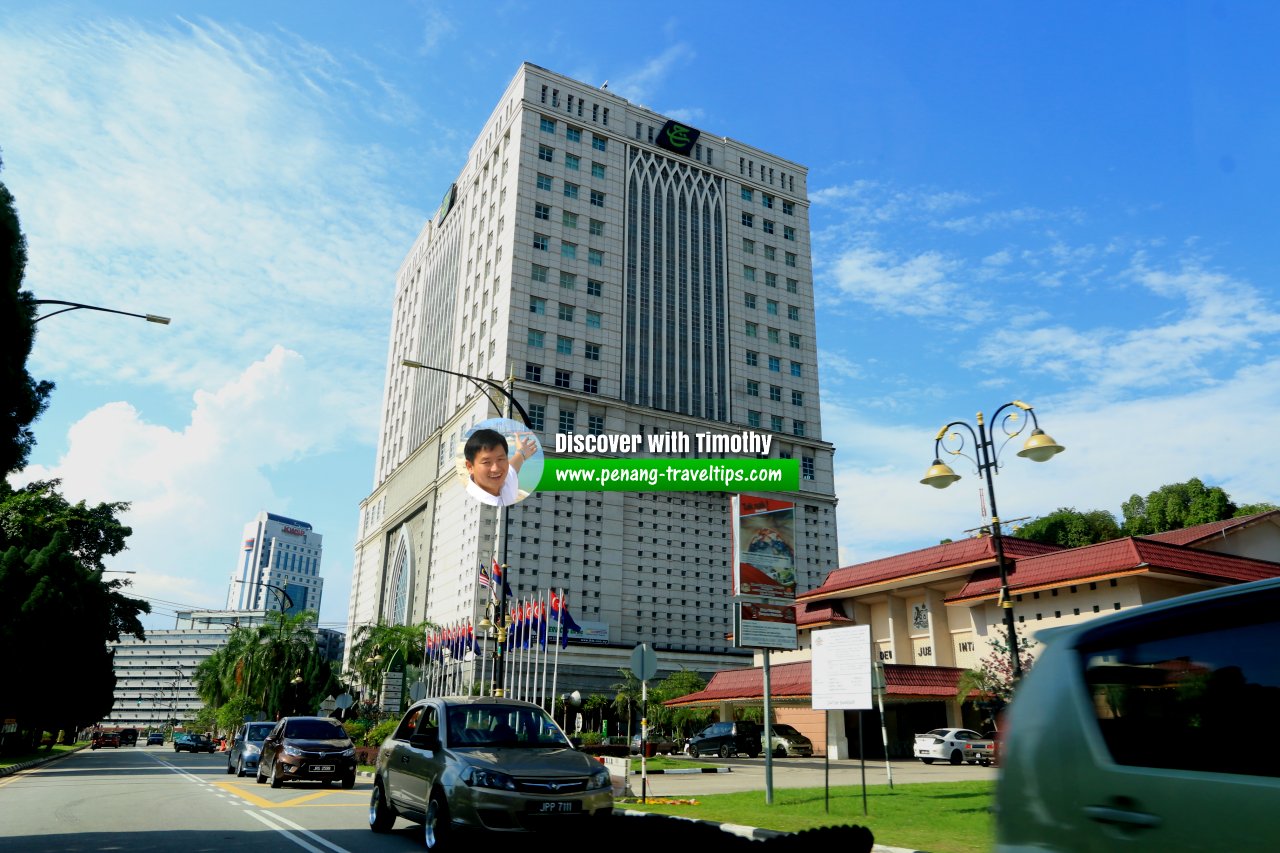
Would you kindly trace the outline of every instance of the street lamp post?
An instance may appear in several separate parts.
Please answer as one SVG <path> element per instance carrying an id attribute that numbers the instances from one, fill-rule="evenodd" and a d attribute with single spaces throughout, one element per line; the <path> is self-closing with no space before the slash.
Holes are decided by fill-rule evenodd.
<path id="1" fill-rule="evenodd" d="M 1045 462 L 1064 449 L 1040 428 L 1032 406 L 1016 399 L 999 407 L 992 416 L 993 428 L 989 434 L 982 412 L 976 414 L 977 432 L 965 421 L 954 421 L 941 428 L 935 438 L 935 459 L 920 483 L 941 489 L 962 478 L 940 459 L 942 450 L 953 456 L 962 456 L 975 464 L 979 473 L 985 477 L 987 493 L 991 508 L 991 528 L 1000 582 L 999 605 L 1003 610 L 1011 660 L 1013 680 L 1021 679 L 1022 671 L 1002 538 L 1001 524 L 994 491 L 993 474 L 998 473 L 1000 452 L 1006 444 L 1026 429 L 1027 421 L 1019 421 L 1019 410 L 1029 414 L 1033 430 L 1018 455 L 1036 462 Z M 973 439 L 974 456 L 965 453 L 964 435 L 950 430 L 954 427 L 963 427 Z M 995 446 L 995 423 L 1006 438 L 999 448 Z M 957 443 L 954 449 L 943 444 L 949 438 Z"/>
<path id="2" fill-rule="evenodd" d="M 511 618 L 506 609 L 505 581 L 506 563 L 506 520 L 507 506 L 498 506 L 498 534 L 501 538 L 501 560 L 503 575 L 501 581 L 495 578 L 494 583 L 504 584 L 498 591 L 498 605 L 494 623 L 489 623 L 488 617 L 481 624 L 481 628 L 494 628 L 496 641 L 493 683 L 493 695 L 499 697 L 505 696 L 505 649 Z M 529 415 L 506 384 L 488 378 L 478 377 L 428 365 L 412 359 L 402 359 L 401 364 L 406 367 L 428 370 L 466 379 L 485 395 L 496 410 L 503 410 L 488 392 L 487 387 L 500 393 L 507 401 L 505 416 L 510 418 L 512 409 L 518 412 L 526 428 L 534 430 Z"/>
<path id="3" fill-rule="evenodd" d="M 60 300 L 33 300 L 31 304 L 36 305 L 56 305 L 67 306 L 34 319 L 35 323 L 45 319 L 74 310 L 83 309 L 123 315 L 143 319 L 149 322 L 165 325 L 170 324 L 171 318 L 147 313 L 137 313 L 79 303 Z"/>
<path id="4" fill-rule="evenodd" d="M 291 598 L 285 590 L 279 586 L 264 582 L 258 581 L 250 581 L 239 579 L 234 579 L 233 582 L 249 585 L 257 585 L 266 587 L 276 593 L 280 600 L 281 612 L 283 613 L 293 608 L 293 603 Z"/>

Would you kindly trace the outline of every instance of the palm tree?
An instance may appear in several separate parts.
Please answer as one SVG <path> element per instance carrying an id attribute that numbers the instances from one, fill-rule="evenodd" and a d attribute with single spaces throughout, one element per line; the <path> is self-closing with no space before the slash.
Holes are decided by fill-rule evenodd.
<path id="1" fill-rule="evenodd" d="M 614 684 L 609 687 L 615 694 L 612 704 L 615 710 L 627 720 L 627 736 L 629 741 L 632 734 L 633 707 L 640 704 L 642 695 L 642 683 L 629 668 L 619 668 L 618 670 L 623 680 Z"/>
<path id="2" fill-rule="evenodd" d="M 425 621 L 415 625 L 393 625 L 380 621 L 373 624 L 362 625 L 356 630 L 352 639 L 350 661 L 355 677 L 370 694 L 379 694 L 386 668 L 393 657 L 398 654 L 406 665 L 416 665 L 423 659 L 427 632 L 436 628 L 435 624 Z"/>

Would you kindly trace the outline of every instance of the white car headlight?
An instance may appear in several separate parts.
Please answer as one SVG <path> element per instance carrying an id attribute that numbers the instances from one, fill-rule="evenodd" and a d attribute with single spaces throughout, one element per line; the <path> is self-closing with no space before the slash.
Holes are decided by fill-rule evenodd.
<path id="1" fill-rule="evenodd" d="M 342 756 L 346 757 L 355 756 L 355 751 L 354 747 L 346 749 L 342 752 Z"/>
<path id="2" fill-rule="evenodd" d="M 501 790 L 516 791 L 517 787 L 512 777 L 504 773 L 488 769 L 473 767 L 468 767 L 461 774 L 462 779 L 468 786 L 489 788 Z"/>
<path id="3" fill-rule="evenodd" d="M 602 765 L 591 770 L 590 779 L 590 783 L 592 787 L 598 788 L 611 787 L 611 779 L 609 771 L 607 767 Z"/>
<path id="4" fill-rule="evenodd" d="M 300 757 L 303 755 L 303 751 L 293 746 L 286 746 L 282 749 L 284 754 L 295 757 Z"/>

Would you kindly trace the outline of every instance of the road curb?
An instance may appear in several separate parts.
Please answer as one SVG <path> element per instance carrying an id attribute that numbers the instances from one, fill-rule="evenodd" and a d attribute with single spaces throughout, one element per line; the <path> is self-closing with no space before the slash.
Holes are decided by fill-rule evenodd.
<path id="1" fill-rule="evenodd" d="M 726 773 L 732 772 L 732 767 L 709 767 L 705 768 L 691 768 L 657 769 L 644 771 L 649 775 L 658 775 L 703 774 Z M 633 770 L 631 775 L 641 775 L 642 770 Z"/>
<path id="2" fill-rule="evenodd" d="M 0 778 L 6 777 L 22 771 L 28 769 L 46 764 L 66 757 L 86 747 L 82 745 L 73 750 L 60 752 L 18 764 L 9 766 L 4 768 L 0 768 Z"/>
<path id="3" fill-rule="evenodd" d="M 667 818 L 712 826 L 734 835 L 755 840 L 762 840 L 789 835 L 792 833 L 748 826 L 686 817 L 678 815 L 661 815 Z M 613 814 L 628 817 L 646 817 L 655 813 L 637 810 L 615 807 Z"/>

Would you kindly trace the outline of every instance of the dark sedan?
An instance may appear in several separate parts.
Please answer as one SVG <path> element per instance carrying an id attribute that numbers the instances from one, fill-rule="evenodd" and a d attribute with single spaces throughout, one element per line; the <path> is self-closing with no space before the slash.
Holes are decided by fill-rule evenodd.
<path id="1" fill-rule="evenodd" d="M 175 752 L 187 751 L 195 753 L 202 752 L 207 752 L 211 753 L 215 751 L 215 745 L 211 739 L 202 734 L 182 734 L 175 737 L 173 744 Z"/>

